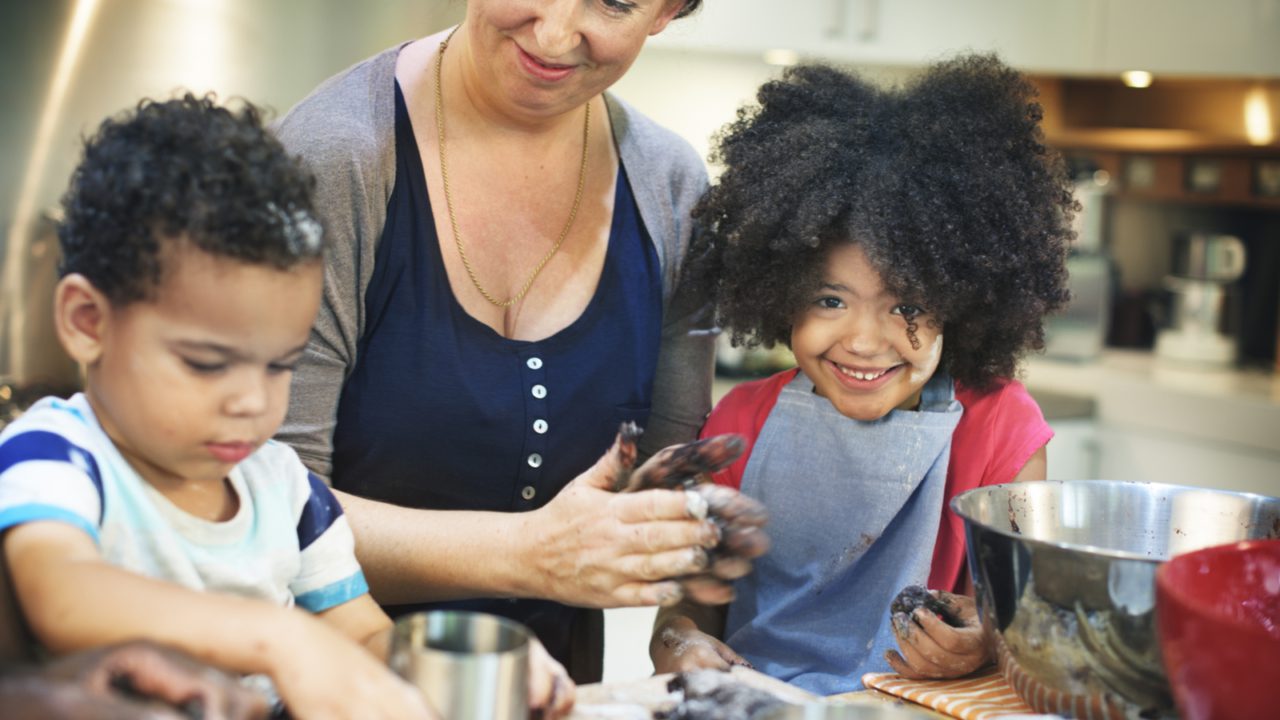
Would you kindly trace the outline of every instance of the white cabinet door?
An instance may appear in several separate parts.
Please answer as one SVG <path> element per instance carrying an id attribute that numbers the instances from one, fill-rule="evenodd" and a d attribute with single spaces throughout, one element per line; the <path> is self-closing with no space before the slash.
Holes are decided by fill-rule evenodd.
<path id="1" fill-rule="evenodd" d="M 1097 434 L 1097 422 L 1092 419 L 1069 419 L 1067 420 L 1052 420 L 1048 423 L 1053 428 L 1054 436 L 1046 447 L 1047 464 L 1046 480 L 1077 480 L 1098 479 L 1099 473 Z"/>
<path id="2" fill-rule="evenodd" d="M 1105 0 L 826 0 L 710 0 L 695 16 L 673 23 L 652 41 L 655 46 L 750 54 L 758 54 L 771 49 L 792 49 L 804 57 L 844 62 L 890 65 L 920 65 L 962 51 L 995 51 L 1016 68 L 1043 72 L 1079 70 L 1097 54 L 1093 29 L 1100 14 L 1097 4 Z"/>
<path id="3" fill-rule="evenodd" d="M 964 50 L 998 52 L 1006 62 L 1026 72 L 1106 75 L 1134 68 L 1176 74 L 1280 75 L 1280 0 L 708 0 L 696 15 L 671 24 L 651 42 L 657 46 L 757 55 L 769 49 L 790 49 L 807 58 L 856 63 L 918 66 Z"/>
<path id="4" fill-rule="evenodd" d="M 1100 477 L 1104 479 L 1155 482 L 1202 487 L 1280 497 L 1280 454 L 1205 440 L 1154 432 L 1104 426 L 1099 429 Z"/>
<path id="5" fill-rule="evenodd" d="M 1104 72 L 1141 69 L 1159 73 L 1253 75 L 1274 76 L 1280 72 L 1280 0 L 1107 0 L 1098 33 L 1101 40 L 1098 70 Z"/>

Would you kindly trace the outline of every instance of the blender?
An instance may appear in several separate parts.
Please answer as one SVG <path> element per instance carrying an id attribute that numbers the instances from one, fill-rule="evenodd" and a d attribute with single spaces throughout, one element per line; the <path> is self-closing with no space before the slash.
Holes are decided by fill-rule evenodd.
<path id="1" fill-rule="evenodd" d="M 1172 294 L 1167 326 L 1157 333 L 1155 351 L 1157 358 L 1187 364 L 1222 367 L 1234 364 L 1237 355 L 1236 340 L 1223 332 L 1228 293 L 1243 273 L 1245 265 L 1245 248 L 1240 239 L 1229 235 L 1194 232 L 1174 236 L 1173 272 L 1165 277 L 1165 288 Z"/>

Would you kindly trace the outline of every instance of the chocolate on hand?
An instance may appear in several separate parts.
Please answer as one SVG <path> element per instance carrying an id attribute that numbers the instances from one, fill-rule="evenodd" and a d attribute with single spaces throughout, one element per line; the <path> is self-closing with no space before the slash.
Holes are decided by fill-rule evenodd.
<path id="1" fill-rule="evenodd" d="M 700 517 L 702 512 L 720 529 L 720 541 L 709 553 L 707 571 L 681 579 L 685 595 L 693 599 L 723 602 L 726 595 L 731 597 L 731 582 L 751 572 L 751 560 L 764 554 L 771 544 L 763 528 L 767 521 L 767 511 L 760 502 L 733 489 L 709 482 L 710 474 L 733 463 L 743 452 L 745 441 L 738 435 L 721 435 L 663 449 L 639 468 L 632 470 L 637 455 L 635 445 L 642 431 L 633 423 L 623 423 L 618 435 L 623 467 L 615 483 L 618 492 L 636 492 L 649 489 L 684 489 L 690 494 L 690 513 Z"/>

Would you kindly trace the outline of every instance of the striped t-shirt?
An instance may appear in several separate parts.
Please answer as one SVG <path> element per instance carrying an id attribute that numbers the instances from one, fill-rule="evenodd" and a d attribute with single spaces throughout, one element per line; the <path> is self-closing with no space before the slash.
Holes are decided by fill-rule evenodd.
<path id="1" fill-rule="evenodd" d="M 69 523 L 94 538 L 106 562 L 149 577 L 170 581 L 191 589 L 227 593 L 320 612 L 365 594 L 369 589 L 354 555 L 354 539 L 341 507 L 324 483 L 307 471 L 290 447 L 271 440 L 235 467 L 227 476 L 240 501 L 237 513 L 228 521 L 212 522 L 185 513 L 143 480 L 121 455 L 99 424 L 85 396 L 78 394 L 70 399 L 44 398 L 0 433 L 0 531 L 28 522 L 46 520 Z"/>

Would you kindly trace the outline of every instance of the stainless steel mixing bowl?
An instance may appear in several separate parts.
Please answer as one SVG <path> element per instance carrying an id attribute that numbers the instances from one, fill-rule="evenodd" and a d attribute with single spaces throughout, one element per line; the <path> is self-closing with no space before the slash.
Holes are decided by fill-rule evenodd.
<path id="1" fill-rule="evenodd" d="M 980 488 L 956 496 L 950 507 L 965 520 L 968 558 L 984 630 L 991 636 L 1003 674 L 1034 710 L 1079 718 L 1143 718 L 1176 717 L 1160 655 L 1155 618 L 1155 573 L 1158 566 L 1174 555 L 1209 546 L 1248 539 L 1280 538 L 1280 498 L 1160 484 L 1094 480 L 1020 483 Z"/>

